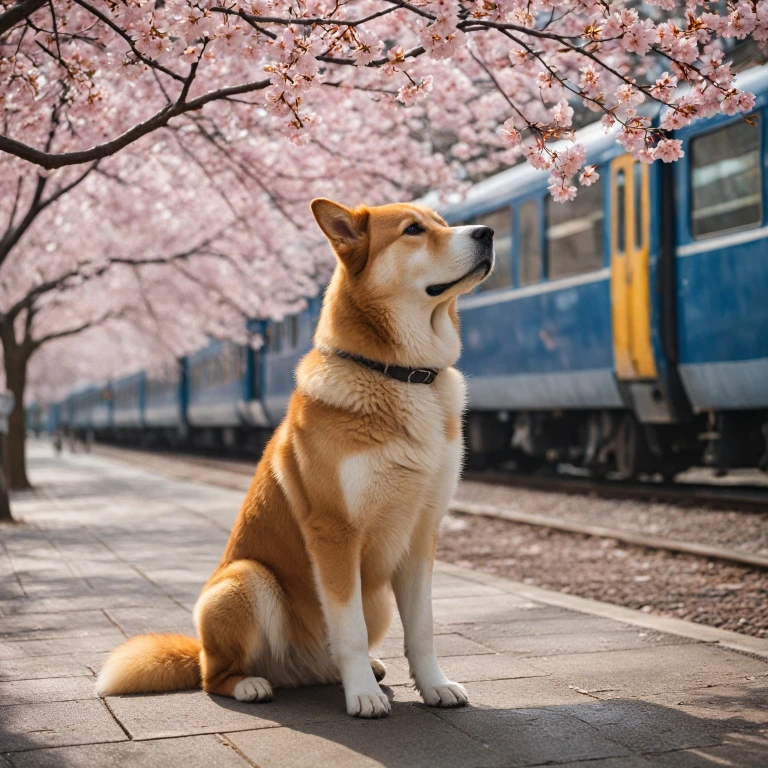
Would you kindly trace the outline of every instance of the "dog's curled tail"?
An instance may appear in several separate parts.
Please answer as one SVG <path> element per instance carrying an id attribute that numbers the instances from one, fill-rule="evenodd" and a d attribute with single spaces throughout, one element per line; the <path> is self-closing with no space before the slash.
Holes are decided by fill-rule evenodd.
<path id="1" fill-rule="evenodd" d="M 198 639 L 176 634 L 148 634 L 133 637 L 112 651 L 98 677 L 96 687 L 100 696 L 133 693 L 167 692 L 201 687 L 200 655 L 202 646 Z"/>

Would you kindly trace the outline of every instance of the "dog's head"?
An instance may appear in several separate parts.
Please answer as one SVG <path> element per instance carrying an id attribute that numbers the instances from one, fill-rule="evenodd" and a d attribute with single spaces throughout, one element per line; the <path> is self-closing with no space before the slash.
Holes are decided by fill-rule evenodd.
<path id="1" fill-rule="evenodd" d="M 337 254 L 339 265 L 329 290 L 335 309 L 329 309 L 353 322 L 344 298 L 350 299 L 359 311 L 358 325 L 374 326 L 379 332 L 368 333 L 368 345 L 373 344 L 378 349 L 361 349 L 358 342 L 353 352 L 381 357 L 395 345 L 400 347 L 397 363 L 422 365 L 432 363 L 451 364 L 458 355 L 458 323 L 455 307 L 457 297 L 471 290 L 488 276 L 494 265 L 493 230 L 483 226 L 450 227 L 435 211 L 416 204 L 399 204 L 351 209 L 326 199 L 312 201 L 312 213 Z M 454 353 L 429 348 L 447 345 L 455 350 L 454 360 L 448 360 Z M 443 327 L 443 317 L 450 320 L 454 333 Z M 333 325 L 337 335 L 341 327 L 337 321 Z"/>
<path id="2" fill-rule="evenodd" d="M 312 210 L 319 225 L 329 240 L 346 272 L 349 280 L 377 296 L 411 296 L 414 302 L 430 307 L 469 291 L 488 276 L 493 266 L 493 230 L 484 226 L 449 227 L 439 215 L 426 207 L 414 204 L 399 204 L 351 209 L 325 199 L 317 199 L 312 202 Z"/>

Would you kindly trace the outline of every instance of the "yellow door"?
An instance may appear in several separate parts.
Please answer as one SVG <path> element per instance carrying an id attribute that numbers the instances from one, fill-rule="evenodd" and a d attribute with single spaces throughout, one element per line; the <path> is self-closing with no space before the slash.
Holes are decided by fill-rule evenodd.
<path id="1" fill-rule="evenodd" d="M 650 207 L 649 174 L 648 166 L 635 161 L 629 154 L 612 161 L 611 168 L 612 221 L 611 264 L 611 292 L 614 354 L 617 377 L 622 380 L 656 379 L 656 370 L 651 343 L 651 317 L 649 269 Z"/>

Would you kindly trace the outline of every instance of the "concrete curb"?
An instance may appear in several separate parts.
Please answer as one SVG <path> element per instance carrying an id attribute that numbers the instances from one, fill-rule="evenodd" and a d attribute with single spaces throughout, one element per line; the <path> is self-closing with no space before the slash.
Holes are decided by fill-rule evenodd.
<path id="1" fill-rule="evenodd" d="M 545 589 L 439 561 L 436 566 L 440 571 L 470 581 L 487 585 L 530 600 L 565 609 L 611 619 L 635 626 L 685 637 L 702 642 L 715 643 L 729 649 L 768 659 L 768 640 L 711 627 L 675 618 L 647 614 L 633 609 Z"/>

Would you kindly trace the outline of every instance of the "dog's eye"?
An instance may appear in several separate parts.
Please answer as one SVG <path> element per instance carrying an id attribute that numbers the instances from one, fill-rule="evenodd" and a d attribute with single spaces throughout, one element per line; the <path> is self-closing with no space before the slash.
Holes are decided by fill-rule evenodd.
<path id="1" fill-rule="evenodd" d="M 425 230 L 423 227 L 417 223 L 412 223 L 404 230 L 403 234 L 412 236 L 422 234 Z"/>

